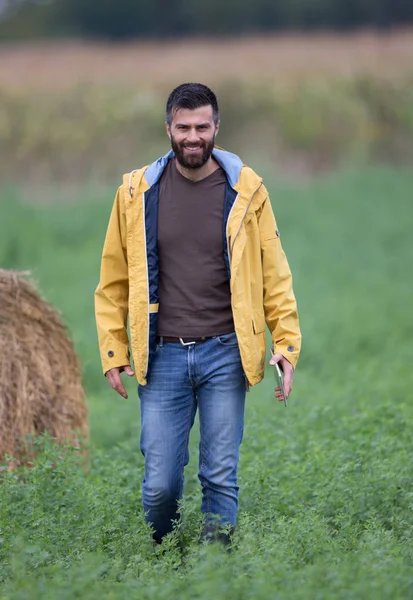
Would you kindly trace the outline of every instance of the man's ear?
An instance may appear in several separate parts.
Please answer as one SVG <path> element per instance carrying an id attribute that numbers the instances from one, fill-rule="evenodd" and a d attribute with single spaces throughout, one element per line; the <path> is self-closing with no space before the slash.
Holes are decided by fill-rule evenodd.
<path id="1" fill-rule="evenodd" d="M 170 126 L 166 121 L 165 123 L 166 131 L 169 138 L 170 140 L 171 138 L 171 130 Z"/>
<path id="2" fill-rule="evenodd" d="M 215 130 L 215 136 L 217 136 L 219 132 L 220 125 L 220 121 L 218 121 L 218 122 L 215 127 L 216 127 Z"/>

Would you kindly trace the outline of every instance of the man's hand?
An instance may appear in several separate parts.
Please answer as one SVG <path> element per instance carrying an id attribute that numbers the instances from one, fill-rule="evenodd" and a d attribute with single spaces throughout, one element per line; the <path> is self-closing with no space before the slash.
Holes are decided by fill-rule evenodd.
<path id="1" fill-rule="evenodd" d="M 274 365 L 279 362 L 284 375 L 284 391 L 287 399 L 292 389 L 293 381 L 293 375 L 294 369 L 290 362 L 280 353 L 275 353 L 271 358 L 269 362 L 270 365 Z M 275 389 L 275 396 L 279 401 L 283 401 L 282 392 L 280 386 Z"/>
<path id="2" fill-rule="evenodd" d="M 113 368 L 106 372 L 105 376 L 107 379 L 111 387 L 120 395 L 127 400 L 128 395 L 123 385 L 121 378 L 120 373 L 125 372 L 129 376 L 134 376 L 134 372 L 129 365 Z"/>

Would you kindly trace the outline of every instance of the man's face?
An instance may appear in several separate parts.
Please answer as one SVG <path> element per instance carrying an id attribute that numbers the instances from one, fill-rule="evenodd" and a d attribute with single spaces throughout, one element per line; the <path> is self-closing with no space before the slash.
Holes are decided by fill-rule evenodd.
<path id="1" fill-rule="evenodd" d="M 214 145 L 214 140 L 219 128 L 219 124 L 214 125 L 212 106 L 208 105 L 193 110 L 187 109 L 179 109 L 173 114 L 171 124 L 166 124 L 167 133 L 170 138 L 172 147 L 176 157 L 181 166 L 188 169 L 197 169 L 205 165 L 211 156 Z"/>

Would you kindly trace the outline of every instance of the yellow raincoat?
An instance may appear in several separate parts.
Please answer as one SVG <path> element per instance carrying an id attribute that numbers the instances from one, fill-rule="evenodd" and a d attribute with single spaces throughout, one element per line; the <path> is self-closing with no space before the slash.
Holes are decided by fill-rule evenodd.
<path id="1" fill-rule="evenodd" d="M 295 368 L 300 351 L 301 337 L 290 269 L 282 247 L 268 193 L 259 176 L 236 156 L 215 147 L 213 155 L 226 173 L 228 182 L 224 211 L 225 226 L 224 255 L 230 279 L 232 312 L 245 376 L 251 386 L 258 383 L 263 378 L 266 359 L 266 323 L 272 336 L 274 353 L 281 352 Z M 95 293 L 96 320 L 103 371 L 130 364 L 130 350 L 132 354 L 136 376 L 141 386 L 146 384 L 151 358 L 156 346 L 156 331 L 159 302 L 157 285 L 158 271 L 157 240 L 157 209 L 159 193 L 159 180 L 169 159 L 173 156 L 172 151 L 151 165 L 124 176 L 123 184 L 118 189 L 110 219 L 102 255 L 100 281 Z M 130 341 L 127 327 L 129 317 Z"/>

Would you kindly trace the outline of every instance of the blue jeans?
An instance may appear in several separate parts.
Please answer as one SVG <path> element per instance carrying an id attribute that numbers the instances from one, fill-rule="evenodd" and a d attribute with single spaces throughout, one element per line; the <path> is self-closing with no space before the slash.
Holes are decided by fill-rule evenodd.
<path id="1" fill-rule="evenodd" d="M 198 407 L 200 426 L 199 466 L 198 476 L 202 486 L 202 499 L 201 510 L 206 516 L 206 523 L 211 522 L 235 526 L 238 502 L 237 470 L 240 445 L 243 433 L 246 385 L 235 332 L 186 346 L 176 343 L 159 343 L 150 366 L 147 385 L 138 387 L 141 404 L 141 450 L 145 459 L 145 472 L 142 488 L 143 506 L 146 520 L 152 524 L 158 541 L 174 527 L 172 521 L 178 519 L 178 501 L 182 495 L 184 479 L 184 468 L 189 459 L 188 445 L 190 432 Z"/>

